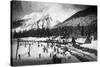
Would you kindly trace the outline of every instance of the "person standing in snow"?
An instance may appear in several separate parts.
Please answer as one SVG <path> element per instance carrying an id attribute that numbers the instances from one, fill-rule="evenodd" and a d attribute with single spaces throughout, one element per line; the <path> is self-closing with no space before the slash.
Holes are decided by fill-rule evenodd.
<path id="1" fill-rule="evenodd" d="M 75 38 L 73 36 L 72 38 L 72 41 L 73 47 L 76 43 Z"/>
<path id="2" fill-rule="evenodd" d="M 29 44 L 29 50 L 28 48 L 29 52 L 28 50 L 28 56 L 30 56 L 30 52 L 31 44 Z"/>
<path id="3" fill-rule="evenodd" d="M 51 58 L 51 54 L 50 52 L 50 56 Z"/>
<path id="4" fill-rule="evenodd" d="M 46 49 L 44 45 L 43 50 L 43 52 L 45 52 L 45 48 Z"/>
<path id="5" fill-rule="evenodd" d="M 41 53 L 39 53 L 39 58 L 41 58 Z"/>
<path id="6" fill-rule="evenodd" d="M 18 58 L 19 56 L 19 60 L 21 60 L 21 55 L 19 53 Z"/>
<path id="7" fill-rule="evenodd" d="M 53 56 L 53 63 L 61 63 L 61 58 L 58 58 L 56 54 L 54 55 Z"/>

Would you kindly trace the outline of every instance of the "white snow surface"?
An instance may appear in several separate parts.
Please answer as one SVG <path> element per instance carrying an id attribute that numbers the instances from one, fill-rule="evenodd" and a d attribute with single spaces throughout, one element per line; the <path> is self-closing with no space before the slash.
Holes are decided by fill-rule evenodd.
<path id="1" fill-rule="evenodd" d="M 80 46 L 85 47 L 97 50 L 98 44 L 97 45 L 97 40 L 93 41 L 91 42 L 93 43 L 88 44 L 84 44 Z"/>
<path id="2" fill-rule="evenodd" d="M 40 42 L 39 43 L 39 44 L 36 42 L 34 42 L 35 41 L 45 41 L 49 39 L 48 37 L 44 38 L 43 37 L 41 38 L 32 37 L 29 37 L 25 38 L 21 38 L 21 40 L 34 40 L 33 42 L 32 44 L 31 45 L 30 52 L 31 56 L 29 58 L 28 54 L 29 48 L 28 42 L 25 48 L 25 44 L 23 43 L 24 44 L 20 46 L 18 50 L 18 54 L 21 54 L 21 60 L 28 60 L 26 59 L 31 60 L 42 60 L 47 59 L 51 60 L 52 58 L 51 56 L 50 58 L 50 53 L 53 54 L 57 52 L 54 52 L 54 48 L 48 48 L 48 53 L 43 52 L 43 47 L 48 45 L 46 44 L 48 43 Z M 78 54 L 78 55 L 83 57 L 83 54 L 87 55 L 84 57 L 87 58 L 90 60 L 94 60 L 90 58 L 93 57 L 91 58 L 95 58 L 93 59 L 97 58 L 94 54 L 83 51 L 79 49 L 75 48 L 70 44 L 66 45 L 66 47 L 68 47 L 70 51 L 76 54 Z M 62 62 L 80 62 L 80 60 L 76 58 L 76 57 L 72 55 L 68 52 L 66 52 L 66 55 L 58 54 L 56 55 L 60 58 L 66 58 L 66 60 L 62 60 Z M 89 44 L 85 44 L 79 46 L 90 48 L 93 49 L 95 49 L 97 50 L 97 39 L 96 41 L 91 41 L 93 42 Z M 12 58 L 14 58 L 15 60 L 16 56 L 17 43 L 15 38 L 13 41 L 12 48 L 13 46 L 12 51 L 12 55 L 13 53 Z M 85 39 L 86 38 L 80 38 L 75 41 L 79 42 L 84 43 Z M 39 58 L 39 52 L 41 54 L 41 58 Z M 40 45 L 43 44 L 43 46 L 39 47 L 37 46 Z M 64 52 L 60 49 L 59 50 L 60 52 Z M 67 39 L 71 41 L 71 38 Z M 89 55 L 90 57 L 86 56 Z M 56 38 L 59 39 L 59 38 L 60 37 Z M 71 59 L 68 58 L 69 56 L 70 58 Z"/>

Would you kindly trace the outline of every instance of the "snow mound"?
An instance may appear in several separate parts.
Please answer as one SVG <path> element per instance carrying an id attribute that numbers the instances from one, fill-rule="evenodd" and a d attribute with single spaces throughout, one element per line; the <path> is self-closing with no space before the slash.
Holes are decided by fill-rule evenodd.
<path id="1" fill-rule="evenodd" d="M 93 42 L 89 44 L 85 44 L 81 45 L 80 46 L 88 48 L 95 49 L 97 50 L 97 39 L 96 41 L 91 41 Z"/>
<path id="2" fill-rule="evenodd" d="M 85 43 L 86 38 L 79 38 L 75 40 L 76 42 Z"/>

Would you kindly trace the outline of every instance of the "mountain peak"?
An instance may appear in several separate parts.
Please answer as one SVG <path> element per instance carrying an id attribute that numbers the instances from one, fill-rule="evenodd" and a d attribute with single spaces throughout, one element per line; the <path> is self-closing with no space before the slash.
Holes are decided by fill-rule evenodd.
<path id="1" fill-rule="evenodd" d="M 24 23 L 20 25 L 19 27 L 13 29 L 13 31 L 16 31 L 16 32 L 23 32 L 23 31 L 27 31 L 31 29 L 42 29 L 42 28 L 50 28 L 50 24 L 52 24 L 53 21 L 52 17 L 50 16 L 50 14 L 38 14 L 38 13 L 37 14 L 34 14 L 34 13 L 33 14 L 30 14 L 31 16 L 27 15 L 25 17 L 23 17 L 24 18 L 24 21 L 21 22 L 21 23 Z M 27 18 L 31 18 L 29 20 L 27 20 L 27 22 L 24 22 Z M 20 23 L 20 22 L 19 22 Z"/>

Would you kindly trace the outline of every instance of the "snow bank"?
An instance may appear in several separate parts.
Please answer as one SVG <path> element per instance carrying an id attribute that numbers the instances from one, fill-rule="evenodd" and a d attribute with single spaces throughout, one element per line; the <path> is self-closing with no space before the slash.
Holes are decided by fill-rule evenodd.
<path id="1" fill-rule="evenodd" d="M 77 38 L 75 41 L 77 42 L 84 43 L 85 43 L 86 38 Z"/>
<path id="2" fill-rule="evenodd" d="M 40 41 L 44 41 L 50 38 L 47 37 L 43 38 L 45 37 L 40 38 L 34 37 L 28 37 L 26 38 L 20 38 L 23 40 L 29 40 Z"/>
<path id="3" fill-rule="evenodd" d="M 84 47 L 94 49 L 98 50 L 97 49 L 97 41 L 91 41 L 93 42 L 89 44 L 84 44 L 80 46 Z"/>

